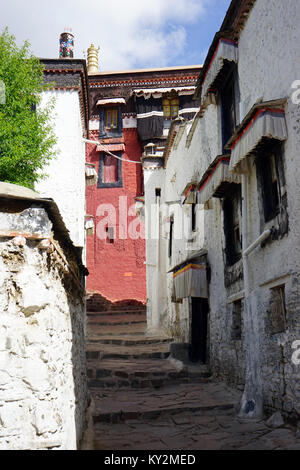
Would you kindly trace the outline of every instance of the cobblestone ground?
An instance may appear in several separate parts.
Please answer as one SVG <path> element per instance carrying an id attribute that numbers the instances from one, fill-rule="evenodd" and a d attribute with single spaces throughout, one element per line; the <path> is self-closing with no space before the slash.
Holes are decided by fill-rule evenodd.
<path id="1" fill-rule="evenodd" d="M 162 337 L 149 337 L 145 336 L 146 322 L 144 309 L 129 308 L 122 311 L 114 311 L 107 315 L 93 307 L 93 313 L 89 316 L 87 353 L 89 385 L 94 404 L 93 419 L 93 439 L 92 448 L 96 450 L 252 450 L 273 450 L 277 449 L 300 450 L 300 439 L 294 429 L 285 424 L 275 429 L 267 425 L 265 420 L 241 420 L 237 413 L 242 393 L 232 389 L 210 377 L 207 365 L 186 366 L 169 358 L 169 348 L 170 338 Z"/>

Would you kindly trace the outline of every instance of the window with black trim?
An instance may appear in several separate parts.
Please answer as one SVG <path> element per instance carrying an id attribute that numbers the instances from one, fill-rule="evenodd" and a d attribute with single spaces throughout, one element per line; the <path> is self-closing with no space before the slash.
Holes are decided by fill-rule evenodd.
<path id="1" fill-rule="evenodd" d="M 117 129 L 118 123 L 118 111 L 115 107 L 114 109 L 108 109 L 106 110 L 105 123 L 105 128 L 110 130 Z"/>
<path id="2" fill-rule="evenodd" d="M 109 108 L 104 108 L 100 109 L 100 131 L 99 138 L 113 138 L 122 136 L 122 115 L 121 106 L 117 106 Z"/>
<path id="3" fill-rule="evenodd" d="M 164 99 L 163 100 L 163 109 L 164 117 L 170 119 L 172 119 L 178 116 L 179 108 L 179 101 L 178 97 L 174 96 L 175 97 L 168 97 Z"/>
<path id="4" fill-rule="evenodd" d="M 241 224 L 241 186 L 236 184 L 232 184 L 230 189 L 223 201 L 224 228 L 225 238 L 225 248 L 227 265 L 232 266 L 241 259 L 242 253 Z"/>
<path id="5" fill-rule="evenodd" d="M 99 166 L 98 183 L 98 188 L 111 188 L 122 187 L 123 184 L 122 179 L 122 161 L 118 159 L 111 155 L 105 153 L 101 153 L 100 156 Z M 117 152 L 114 154 L 120 157 L 122 156 L 121 152 Z"/>
<path id="6" fill-rule="evenodd" d="M 261 149 L 256 159 L 257 175 L 263 204 L 264 220 L 267 222 L 273 219 L 279 214 L 282 203 L 285 184 L 283 164 L 283 151 L 282 142 L 274 141 L 265 144 Z"/>
<path id="7" fill-rule="evenodd" d="M 223 154 L 228 153 L 228 150 L 225 149 L 225 146 L 234 133 L 239 123 L 240 118 L 239 113 L 240 93 L 239 89 L 238 72 L 237 65 L 235 64 L 230 66 L 229 73 L 227 73 L 226 78 L 223 83 L 219 90 L 221 106 L 222 130 L 222 144 Z M 228 72 L 228 67 L 226 69 Z"/>

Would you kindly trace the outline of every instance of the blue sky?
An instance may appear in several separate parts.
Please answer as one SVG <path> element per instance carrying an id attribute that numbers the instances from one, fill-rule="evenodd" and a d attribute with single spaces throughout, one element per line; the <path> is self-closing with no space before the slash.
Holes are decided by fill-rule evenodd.
<path id="1" fill-rule="evenodd" d="M 10 33 L 16 36 L 19 45 L 27 39 L 31 43 L 33 53 L 39 57 L 58 57 L 58 36 L 67 27 L 71 27 L 75 36 L 75 57 L 82 58 L 86 50 L 92 42 L 100 48 L 100 70 L 110 70 L 202 64 L 215 33 L 219 29 L 231 0 L 70 0 L 45 2 L 40 0 L 1 0 L 0 32 L 8 25 Z"/>

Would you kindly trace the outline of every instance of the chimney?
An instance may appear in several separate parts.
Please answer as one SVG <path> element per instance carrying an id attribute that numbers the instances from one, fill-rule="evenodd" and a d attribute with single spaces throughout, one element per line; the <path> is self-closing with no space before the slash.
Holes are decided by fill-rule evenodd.
<path id="1" fill-rule="evenodd" d="M 88 50 L 88 63 L 87 67 L 88 73 L 97 72 L 98 72 L 98 54 L 99 48 L 96 48 L 93 43 L 91 45 Z"/>
<path id="2" fill-rule="evenodd" d="M 73 58 L 74 56 L 74 35 L 72 34 L 72 30 L 68 28 L 65 28 L 65 30 L 60 36 L 60 41 L 59 39 L 60 46 L 59 58 Z"/>

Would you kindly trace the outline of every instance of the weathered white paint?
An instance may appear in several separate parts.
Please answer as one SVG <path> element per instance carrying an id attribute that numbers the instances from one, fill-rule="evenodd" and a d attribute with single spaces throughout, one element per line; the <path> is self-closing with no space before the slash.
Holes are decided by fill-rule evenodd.
<path id="1" fill-rule="evenodd" d="M 293 82 L 300 77 L 300 70 L 298 60 L 300 11 L 296 0 L 288 0 L 279 4 L 276 0 L 257 0 L 240 37 L 238 69 L 242 108 L 245 114 L 260 97 L 265 101 L 287 97 L 286 116 L 288 138 L 284 146 L 284 160 L 289 220 L 289 233 L 281 239 L 267 244 L 264 248 L 258 247 L 248 256 L 249 294 L 245 301 L 251 310 L 251 316 L 244 312 L 242 341 L 232 340 L 232 305 L 230 299 L 239 297 L 245 287 L 242 278 L 225 287 L 225 260 L 224 255 L 225 243 L 222 201 L 214 198 L 204 207 L 199 207 L 198 230 L 192 249 L 205 248 L 208 252 L 208 260 L 211 270 L 210 295 L 209 301 L 210 311 L 209 352 L 212 371 L 217 375 L 241 388 L 251 379 L 256 387 L 250 394 L 263 398 L 265 405 L 288 412 L 300 412 L 298 369 L 291 362 L 293 340 L 298 340 L 299 324 L 300 257 L 296 248 L 299 244 L 300 222 L 300 197 L 298 156 L 300 145 L 299 123 L 300 115 L 300 106 L 292 102 Z M 146 205 L 150 202 L 149 192 L 153 197 L 157 180 L 163 188 L 161 203 L 180 200 L 183 190 L 190 181 L 199 181 L 213 160 L 222 153 L 221 122 L 219 103 L 209 105 L 203 117 L 196 122 L 192 140 L 188 139 L 190 124 L 172 150 L 165 170 L 154 171 L 145 181 Z M 171 303 L 172 274 L 166 274 L 170 268 L 185 259 L 189 252 L 186 240 L 182 238 L 174 242 L 174 258 L 169 261 L 166 248 L 164 274 L 167 284 L 167 290 L 150 290 L 150 307 L 156 297 L 160 295 L 161 311 L 156 310 L 154 315 L 164 322 L 163 313 L 168 312 L 167 322 L 173 331 L 179 320 L 179 338 L 183 341 L 189 340 L 189 305 L 187 299 L 181 304 Z M 254 158 L 250 156 L 249 193 L 247 219 L 247 241 L 250 246 L 261 233 L 277 223 L 262 224 L 262 215 L 259 209 L 259 193 Z M 281 278 L 286 291 L 287 323 L 287 332 L 271 336 L 269 329 L 270 284 Z M 231 269 L 237 274 L 243 272 L 242 260 Z M 153 256 L 153 241 L 147 241 L 148 255 Z M 152 271 L 151 282 L 152 287 L 156 285 L 158 274 Z M 161 230 L 161 244 L 168 245 Z M 176 226 L 181 215 L 179 209 L 179 215 L 174 214 Z M 151 307 L 147 313 L 151 322 Z M 181 211 L 189 211 L 187 206 Z"/>
<path id="2" fill-rule="evenodd" d="M 59 251 L 51 243 L 44 243 L 41 249 L 40 240 L 27 240 L 21 236 L 16 239 L 0 238 L 0 408 L 0 450 L 19 450 L 54 449 L 73 450 L 77 449 L 85 429 L 88 394 L 87 389 L 84 328 L 84 317 L 85 309 L 83 291 L 79 283 L 70 273 L 70 265 L 66 268 Z M 39 221 L 37 214 L 27 213 L 27 222 L 35 231 Z M 74 263 L 72 269 L 77 265 L 73 258 L 67 255 L 69 264 Z M 23 226 L 16 223 L 15 231 L 23 232 Z M 43 209 L 36 210 L 44 219 L 48 216 L 42 213 Z M 2 219 L 8 215 L 1 213 Z"/>
<path id="3" fill-rule="evenodd" d="M 85 210 L 85 145 L 83 141 L 83 131 L 80 110 L 80 106 L 79 95 L 77 91 L 61 91 L 55 90 L 43 92 L 41 107 L 52 99 L 56 100 L 52 118 L 53 120 L 54 131 L 57 138 L 57 157 L 50 162 L 49 166 L 45 167 L 45 172 L 49 175 L 46 179 L 36 184 L 35 188 L 42 196 L 53 198 L 57 204 L 67 227 L 70 232 L 70 236 L 73 242 L 77 246 L 84 247 L 85 243 L 85 230 L 84 226 Z"/>

